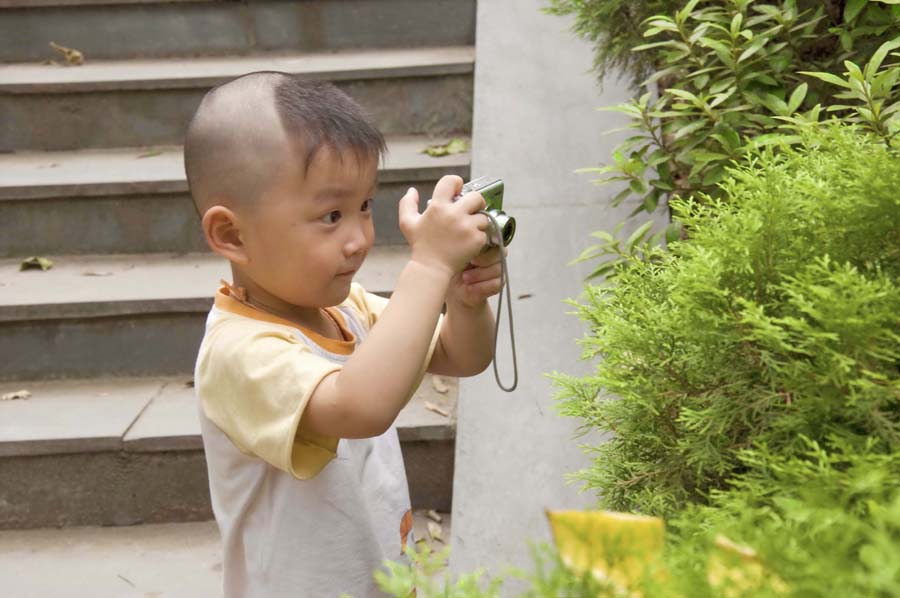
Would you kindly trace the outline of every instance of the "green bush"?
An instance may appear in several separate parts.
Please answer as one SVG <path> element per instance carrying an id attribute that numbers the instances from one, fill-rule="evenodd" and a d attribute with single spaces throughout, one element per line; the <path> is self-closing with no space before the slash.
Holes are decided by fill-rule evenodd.
<path id="1" fill-rule="evenodd" d="M 673 201 L 675 216 L 693 230 L 691 241 L 672 244 L 669 254 L 658 250 L 654 260 L 623 264 L 615 286 L 589 286 L 577 312 L 592 328 L 584 343 L 584 358 L 597 362 L 596 372 L 580 379 L 557 373 L 562 412 L 583 419 L 585 430 L 598 429 L 615 435 L 594 449 L 594 465 L 577 476 L 598 493 L 605 508 L 661 515 L 675 514 L 690 504 L 707 502 L 713 491 L 725 489 L 747 468 L 738 456 L 759 444 L 787 458 L 805 451 L 804 437 L 821 444 L 828 436 L 877 439 L 884 451 L 900 446 L 900 193 L 900 156 L 874 138 L 848 126 L 831 125 L 806 131 L 801 147 L 760 150 L 747 165 L 734 168 L 722 187 L 722 199 Z"/>
<path id="2" fill-rule="evenodd" d="M 646 20 L 657 15 L 673 15 L 685 6 L 687 0 L 548 0 L 547 13 L 558 15 L 570 15 L 574 17 L 573 31 L 578 36 L 591 42 L 595 50 L 594 67 L 601 78 L 607 71 L 622 72 L 637 86 L 656 71 L 665 68 L 662 51 L 635 53 L 631 49 L 645 43 L 643 25 Z M 766 10 L 779 10 L 801 12 L 813 11 L 820 15 L 816 31 L 817 37 L 794 41 L 800 59 L 811 68 L 797 70 L 831 70 L 840 66 L 840 61 L 851 57 L 844 54 L 862 46 L 865 53 L 870 54 L 900 15 L 900 10 L 889 0 L 885 2 L 861 0 L 800 0 L 795 2 L 783 1 L 768 2 Z M 725 0 L 712 0 L 704 5 L 724 8 L 741 4 Z"/>
<path id="3" fill-rule="evenodd" d="M 617 147 L 607 165 L 581 169 L 595 175 L 598 185 L 615 184 L 614 206 L 628 200 L 636 206 L 632 213 L 653 212 L 676 196 L 692 198 L 721 197 L 719 185 L 732 161 L 742 160 L 759 146 L 784 144 L 797 121 L 818 121 L 827 109 L 848 120 L 861 122 L 888 140 L 900 131 L 900 67 L 890 51 L 900 46 L 900 5 L 892 0 L 807 1 L 721 0 L 692 0 L 624 3 L 618 0 L 555 0 L 548 11 L 560 14 L 576 13 L 576 31 L 594 40 L 600 64 L 625 68 L 632 76 L 646 76 L 635 99 L 609 109 L 627 115 L 631 134 Z M 599 262 L 590 277 L 609 276 L 623 256 L 644 254 L 667 239 L 690 233 L 677 221 L 665 231 L 654 232 L 648 224 L 625 241 L 616 231 L 594 233 L 599 242 L 585 249 L 578 261 L 613 258 Z"/>

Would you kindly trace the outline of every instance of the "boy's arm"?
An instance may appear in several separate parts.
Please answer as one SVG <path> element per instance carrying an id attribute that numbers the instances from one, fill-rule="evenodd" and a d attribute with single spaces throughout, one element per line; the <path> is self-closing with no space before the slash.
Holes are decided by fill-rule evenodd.
<path id="1" fill-rule="evenodd" d="M 453 280 L 447 299 L 447 313 L 442 324 L 439 341 L 428 368 L 428 372 L 453 376 L 471 376 L 482 372 L 493 360 L 495 320 L 486 298 L 499 293 L 501 286 L 501 250 L 495 247 L 473 259 L 468 268 Z"/>
<path id="2" fill-rule="evenodd" d="M 301 431 L 337 438 L 361 438 L 378 436 L 388 428 L 406 403 L 418 380 L 442 307 L 455 274 L 478 254 L 485 241 L 486 218 L 477 213 L 484 208 L 484 199 L 477 193 L 468 194 L 454 203 L 452 199 L 462 187 L 462 178 L 447 175 L 436 185 L 431 204 L 423 214 L 418 213 L 418 195 L 412 188 L 400 202 L 400 226 L 412 249 L 412 257 L 401 273 L 391 299 L 364 342 L 352 354 L 342 369 L 325 377 L 312 394 L 305 408 L 300 425 Z"/>

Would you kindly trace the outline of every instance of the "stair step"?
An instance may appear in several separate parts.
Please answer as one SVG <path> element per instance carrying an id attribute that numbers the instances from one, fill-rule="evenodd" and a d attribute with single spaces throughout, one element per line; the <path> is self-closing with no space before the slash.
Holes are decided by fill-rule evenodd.
<path id="1" fill-rule="evenodd" d="M 475 0 L 351 0 L 316 2 L 273 0 L 246 2 L 222 1 L 180 2 L 153 0 L 0 0 L 0 62 L 42 61 L 61 57 L 49 47 L 50 40 L 82 51 L 86 60 L 233 54 L 237 55 L 273 51 L 331 51 L 362 47 L 418 47 L 432 45 L 465 45 L 474 43 Z"/>
<path id="2" fill-rule="evenodd" d="M 31 398 L 0 402 L 0 523 L 0 529 L 73 525 L 108 525 L 205 519 L 211 515 L 195 393 L 187 378 L 105 379 L 56 382 L 24 382 L 0 385 L 0 394 L 26 388 Z M 456 380 L 447 380 L 449 392 L 443 396 L 435 391 L 428 375 L 396 422 L 407 465 L 414 504 L 424 508 L 449 508 L 455 434 L 455 413 L 458 388 Z M 442 406 L 451 415 L 447 418 L 426 408 L 425 401 Z M 139 496 L 133 494 L 138 486 L 142 489 Z"/>
<path id="3" fill-rule="evenodd" d="M 0 155 L 0 200 L 13 200 L 88 197 L 116 195 L 188 192 L 184 170 L 182 146 L 154 147 L 99 149 L 50 152 L 22 152 Z M 388 153 L 379 174 L 379 183 L 414 181 L 431 181 L 447 170 L 467 168 L 471 155 L 467 152 L 441 157 L 431 157 L 423 153 L 426 147 L 446 140 L 421 136 L 393 136 L 388 138 Z"/>
<path id="4" fill-rule="evenodd" d="M 206 251 L 206 246 L 195 210 L 187 189 L 181 145 L 143 148 L 127 148 L 0 154 L 0 220 L 8 232 L 0 237 L 0 257 L 54 254 L 134 253 Z M 396 202 L 409 186 L 417 186 L 424 195 L 443 174 L 456 174 L 468 179 L 470 156 L 468 152 L 435 158 L 422 153 L 427 146 L 448 141 L 424 136 L 396 136 L 388 138 L 388 154 L 380 172 L 375 214 L 376 241 L 380 244 L 404 243 L 404 239 L 399 229 Z"/>
<path id="5" fill-rule="evenodd" d="M 190 598 L 222 596 L 222 553 L 219 533 L 215 522 L 203 522 L 142 525 L 127 527 L 80 527 L 3 532 L 0 536 L 0 575 L 8 596 L 52 596 L 56 598 L 103 598 L 140 597 Z M 426 513 L 421 510 L 413 510 L 414 537 L 428 539 Z M 452 522 L 450 513 L 441 513 L 444 538 L 451 538 Z M 442 543 L 429 540 L 435 550 L 442 548 Z"/>
<path id="6" fill-rule="evenodd" d="M 0 66 L 0 92 L 12 94 L 100 92 L 107 91 L 208 88 L 248 72 L 270 70 L 301 74 L 308 78 L 336 81 L 464 74 L 473 72 L 474 46 L 458 46 L 454 47 L 385 49 L 321 53 L 235 57 L 202 57 L 187 59 L 93 60 L 77 67 L 65 67 L 43 64 L 9 64 Z"/>
<path id="7" fill-rule="evenodd" d="M 0 112 L 6 115 L 8 125 L 0 133 L 0 150 L 57 150 L 158 145 L 173 145 L 181 143 L 186 126 L 207 89 L 244 73 L 262 70 L 281 70 L 309 78 L 333 80 L 368 111 L 376 125 L 385 135 L 412 134 L 440 134 L 471 130 L 472 75 L 474 67 L 474 46 L 411 49 L 382 49 L 328 53 L 215 58 L 96 61 L 69 68 L 39 64 L 0 65 Z"/>
<path id="8" fill-rule="evenodd" d="M 180 375 L 191 372 L 203 330 L 205 319 L 220 278 L 231 279 L 228 263 L 214 254 L 156 255 L 126 256 L 75 256 L 51 257 L 56 265 L 49 271 L 29 270 L 19 272 L 19 260 L 0 260 L 0 334 L 5 339 L 0 345 L 0 380 L 15 380 L 110 376 Z M 375 246 L 356 278 L 368 291 L 386 295 L 392 291 L 397 277 L 408 258 L 408 249 L 400 246 Z"/>

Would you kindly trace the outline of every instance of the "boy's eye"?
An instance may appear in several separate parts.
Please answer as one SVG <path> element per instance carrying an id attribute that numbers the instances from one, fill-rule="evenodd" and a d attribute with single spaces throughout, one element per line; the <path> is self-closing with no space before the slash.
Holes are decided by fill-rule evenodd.
<path id="1" fill-rule="evenodd" d="M 366 212 L 372 211 L 371 210 L 373 205 L 374 199 L 375 198 L 369 198 L 362 204 L 361 211 Z"/>
<path id="2" fill-rule="evenodd" d="M 341 212 L 336 210 L 330 212 L 326 215 L 322 217 L 323 221 L 328 224 L 333 224 L 339 221 L 341 217 Z"/>

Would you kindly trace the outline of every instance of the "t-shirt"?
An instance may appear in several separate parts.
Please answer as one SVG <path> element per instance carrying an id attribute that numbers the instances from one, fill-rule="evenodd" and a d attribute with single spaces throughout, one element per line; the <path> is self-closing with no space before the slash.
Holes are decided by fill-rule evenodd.
<path id="1" fill-rule="evenodd" d="M 329 339 L 238 301 L 226 287 L 220 290 L 208 318 L 196 365 L 195 386 L 199 399 L 201 428 L 208 468 L 212 506 L 223 543 L 224 590 L 226 598 L 335 597 L 345 593 L 360 598 L 382 595 L 373 582 L 373 572 L 386 560 L 400 560 L 407 543 L 411 542 L 412 520 L 407 482 L 397 432 L 393 426 L 378 438 L 340 439 L 298 433 L 300 418 L 314 389 L 324 377 L 340 368 L 376 321 L 388 301 L 353 284 L 348 298 L 340 305 L 326 310 L 341 329 L 344 341 Z M 439 325 L 420 372 L 423 377 L 438 337 Z"/>

